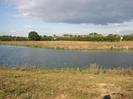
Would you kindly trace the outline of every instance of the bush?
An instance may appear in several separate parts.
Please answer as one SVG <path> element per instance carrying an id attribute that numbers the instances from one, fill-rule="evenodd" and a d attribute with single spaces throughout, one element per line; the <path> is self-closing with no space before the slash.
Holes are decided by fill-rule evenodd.
<path id="1" fill-rule="evenodd" d="M 29 40 L 38 41 L 40 40 L 40 37 L 37 32 L 33 31 L 31 32 L 30 32 L 28 36 Z"/>

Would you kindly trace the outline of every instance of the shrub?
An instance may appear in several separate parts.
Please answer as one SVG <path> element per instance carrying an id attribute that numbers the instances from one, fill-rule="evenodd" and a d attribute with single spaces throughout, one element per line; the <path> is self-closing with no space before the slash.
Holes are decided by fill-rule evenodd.
<path id="1" fill-rule="evenodd" d="M 33 31 L 31 32 L 30 32 L 28 36 L 29 40 L 38 41 L 40 40 L 40 37 L 37 32 Z"/>

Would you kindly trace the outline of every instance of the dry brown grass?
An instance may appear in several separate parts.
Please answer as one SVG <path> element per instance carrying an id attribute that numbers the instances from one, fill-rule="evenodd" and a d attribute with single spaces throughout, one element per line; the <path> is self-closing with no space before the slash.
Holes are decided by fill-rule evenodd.
<path id="1" fill-rule="evenodd" d="M 0 41 L 1 46 L 2 44 L 5 45 L 11 45 L 24 46 L 39 47 L 50 48 L 65 49 L 70 49 L 85 50 L 100 49 L 108 50 L 109 49 L 133 49 L 133 41 L 129 41 L 115 42 L 95 42 L 79 41 Z"/>
<path id="2" fill-rule="evenodd" d="M 0 99 L 102 99 L 103 96 L 107 95 L 111 95 L 112 99 L 133 99 L 133 75 L 127 75 L 129 74 L 122 75 L 119 70 L 109 70 L 105 73 L 94 74 L 83 70 L 84 71 L 76 71 L 78 70 L 69 71 L 64 69 L 64 71 L 60 70 L 42 69 L 25 69 L 17 68 L 19 69 L 5 68 L 0 68 Z"/>

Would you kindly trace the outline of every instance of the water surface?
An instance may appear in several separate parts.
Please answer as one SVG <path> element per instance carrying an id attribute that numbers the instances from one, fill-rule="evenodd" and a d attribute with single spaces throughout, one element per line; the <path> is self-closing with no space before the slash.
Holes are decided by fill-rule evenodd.
<path id="1" fill-rule="evenodd" d="M 40 66 L 53 68 L 62 67 L 85 67 L 91 64 L 95 63 L 101 66 L 110 67 L 116 67 L 120 66 L 125 67 L 133 67 L 133 52 L 131 51 L 80 51 L 62 50 L 49 49 L 41 48 L 21 47 L 15 46 L 0 46 L 0 66 Z"/>

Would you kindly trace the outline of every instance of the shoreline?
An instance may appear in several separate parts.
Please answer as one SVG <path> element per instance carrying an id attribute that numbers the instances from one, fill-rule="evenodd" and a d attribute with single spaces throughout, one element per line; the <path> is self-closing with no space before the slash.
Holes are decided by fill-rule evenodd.
<path id="1" fill-rule="evenodd" d="M 54 72 L 55 71 L 61 72 L 64 71 L 62 72 L 68 71 L 69 73 L 69 70 L 75 72 L 87 72 L 85 71 L 93 73 L 94 72 L 100 72 L 96 74 L 99 74 L 101 71 L 101 73 L 105 73 L 105 72 L 102 71 L 106 71 L 107 74 L 108 71 L 112 72 L 115 71 L 118 73 L 121 72 L 129 71 L 133 73 L 133 67 L 132 66 L 130 67 L 120 67 L 122 66 L 114 67 L 106 67 L 100 66 L 96 64 L 90 64 L 89 66 L 81 68 L 79 67 L 60 67 L 54 68 L 39 66 L 18 66 L 20 65 L 16 66 L 0 66 L 0 69 L 7 69 L 22 70 L 44 70 L 49 71 L 49 70 Z"/>
<path id="2" fill-rule="evenodd" d="M 113 50 L 115 51 L 119 50 L 117 51 L 121 50 L 119 51 L 126 50 L 133 50 L 133 41 L 129 41 L 115 42 L 95 42 L 79 41 L 0 41 L 0 45 L 4 45 L 17 46 L 23 46 L 28 47 L 43 48 L 53 49 L 66 50 L 89 50 L 87 51 L 92 50 L 110 50 L 108 51 Z"/>

